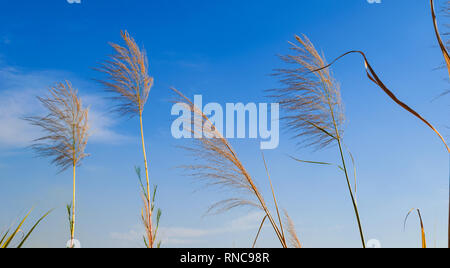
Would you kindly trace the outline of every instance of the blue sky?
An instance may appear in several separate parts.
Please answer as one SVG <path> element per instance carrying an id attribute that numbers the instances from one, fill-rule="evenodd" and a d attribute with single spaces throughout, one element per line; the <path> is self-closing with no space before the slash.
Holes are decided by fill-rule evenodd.
<path id="1" fill-rule="evenodd" d="M 176 87 L 192 98 L 194 94 L 202 94 L 205 102 L 267 102 L 265 90 L 278 87 L 277 81 L 269 75 L 273 69 L 283 66 L 276 55 L 287 53 L 294 34 L 306 34 L 318 48 L 324 51 L 329 60 L 349 50 L 363 50 L 382 79 L 401 99 L 423 114 L 448 137 L 448 97 L 431 101 L 448 87 L 445 70 L 438 68 L 444 63 L 433 34 L 428 1 L 383 0 L 381 4 L 368 4 L 366 0 L 201 1 L 102 1 L 82 0 L 81 4 L 70 4 L 65 1 L 2 1 L 0 5 L 0 214 L 0 231 L 35 205 L 34 217 L 51 208 L 55 208 L 26 246 L 63 247 L 69 237 L 64 205 L 71 200 L 71 173 L 58 173 L 47 159 L 39 159 L 26 147 L 38 133 L 19 118 L 43 112 L 35 98 L 57 82 L 68 78 L 78 88 L 84 101 L 92 107 L 93 135 L 87 149 L 91 155 L 78 170 L 77 237 L 85 247 L 142 247 L 139 216 L 141 205 L 138 183 L 132 167 L 143 164 L 139 143 L 139 128 L 136 119 L 128 120 L 108 112 L 109 102 L 99 86 L 92 80 L 99 75 L 91 69 L 112 52 L 107 42 L 120 42 L 120 30 L 127 29 L 148 52 L 151 74 L 156 79 L 144 114 L 145 134 L 149 158 L 151 180 L 160 186 L 157 201 L 163 211 L 161 236 L 165 247 L 250 247 L 262 216 L 259 212 L 240 209 L 218 216 L 204 216 L 206 208 L 227 194 L 205 189 L 175 167 L 192 161 L 176 146 L 190 141 L 175 141 L 170 134 L 171 86 Z M 435 135 L 421 123 L 395 105 L 365 77 L 362 59 L 351 55 L 334 66 L 335 77 L 340 82 L 347 116 L 345 141 L 356 157 L 359 183 L 358 202 L 367 239 L 377 239 L 386 247 L 420 247 L 420 236 L 417 220 L 413 217 L 404 231 L 403 220 L 410 208 L 422 209 L 430 246 L 446 247 L 448 199 L 448 155 Z M 280 148 L 265 153 L 281 207 L 288 210 L 296 225 L 300 239 L 306 247 L 359 247 L 360 241 L 344 177 L 335 169 L 301 165 L 289 159 L 288 154 L 305 159 L 338 162 L 336 147 L 318 152 L 299 147 L 282 125 Z M 258 142 L 251 140 L 232 140 L 236 151 L 269 200 L 270 194 Z M 277 241 L 268 226 L 264 231 L 258 247 L 278 247 Z"/>

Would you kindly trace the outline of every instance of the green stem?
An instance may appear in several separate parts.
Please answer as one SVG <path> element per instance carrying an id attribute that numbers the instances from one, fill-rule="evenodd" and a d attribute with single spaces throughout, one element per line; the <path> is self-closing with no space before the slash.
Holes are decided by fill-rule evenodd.
<path id="1" fill-rule="evenodd" d="M 71 233 L 71 240 L 70 247 L 72 248 L 74 247 L 74 243 L 75 223 L 75 215 L 76 189 L 76 166 L 77 162 L 76 157 L 76 141 L 75 124 L 72 125 L 72 129 L 73 145 L 72 143 L 73 149 L 72 161 L 73 167 L 73 193 L 72 208 L 72 212 Z"/>
<path id="2" fill-rule="evenodd" d="M 75 182 L 76 178 L 76 167 L 77 166 L 73 165 L 73 192 L 72 209 L 72 213 L 71 230 L 71 248 L 73 248 L 74 244 L 74 240 L 75 222 L 75 192 L 76 186 Z"/>
<path id="3" fill-rule="evenodd" d="M 358 210 L 357 204 L 354 196 L 353 193 L 346 166 L 345 159 L 344 155 L 340 138 L 337 139 L 339 146 L 339 148 L 343 166 L 344 171 L 346 178 L 349 191 L 352 201 L 356 216 L 360 233 L 363 248 L 366 248 L 364 236 L 362 227 Z"/>
<path id="4" fill-rule="evenodd" d="M 151 198 L 150 187 L 148 171 L 148 165 L 146 153 L 144 137 L 143 123 L 142 114 L 142 110 L 139 115 L 140 122 L 141 138 L 142 148 L 144 157 L 145 167 L 146 182 L 147 192 L 147 215 L 147 222 L 148 226 L 146 226 L 148 234 L 148 239 L 149 239 L 148 243 L 150 248 L 153 248 L 154 244 L 152 223 L 152 209 Z"/>
<path id="5" fill-rule="evenodd" d="M 327 90 L 325 90 L 327 93 L 327 98 L 330 111 L 334 128 L 336 135 L 335 137 L 338 143 L 339 147 L 340 154 L 342 162 L 342 167 L 343 167 L 347 183 L 348 188 L 352 201 L 357 221 L 363 248 L 366 248 L 365 240 L 362 227 L 358 209 L 356 200 L 354 196 L 347 169 L 344 155 L 342 146 L 341 137 L 336 120 L 332 103 L 333 103 L 329 94 Z"/>

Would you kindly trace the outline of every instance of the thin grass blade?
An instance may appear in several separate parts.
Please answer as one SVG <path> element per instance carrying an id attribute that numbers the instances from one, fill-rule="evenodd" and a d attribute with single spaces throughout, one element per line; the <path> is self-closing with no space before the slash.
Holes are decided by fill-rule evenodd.
<path id="1" fill-rule="evenodd" d="M 2 244 L 3 242 L 7 236 L 10 230 L 7 230 L 0 241 L 0 248 L 2 248 Z"/>
<path id="2" fill-rule="evenodd" d="M 31 214 L 32 210 L 31 209 L 28 213 L 22 220 L 13 233 L 10 235 L 2 246 L 2 248 L 7 248 L 11 242 L 17 234 L 24 223 L 30 214 Z"/>
<path id="3" fill-rule="evenodd" d="M 264 217 L 258 230 L 258 232 L 254 241 L 252 248 L 255 248 L 256 244 L 262 229 L 265 222 L 268 217 L 268 215 L 264 215 L 266 216 Z"/>
<path id="4" fill-rule="evenodd" d="M 270 175 L 264 155 L 263 151 L 262 153 L 262 156 L 266 172 L 270 183 L 272 194 L 274 201 L 280 226 L 282 236 L 285 246 L 287 246 L 286 241 L 283 225 L 280 214 L 278 204 L 275 193 Z"/>
<path id="5" fill-rule="evenodd" d="M 40 222 L 46 218 L 53 210 L 50 210 L 39 219 L 30 230 L 22 240 L 20 244 L 19 244 L 17 248 L 21 248 L 23 245 L 27 240 L 36 227 L 38 226 Z"/>
<path id="6" fill-rule="evenodd" d="M 302 246 L 299 238 L 298 237 L 293 220 L 290 217 L 286 210 L 284 211 L 287 224 L 288 234 L 289 232 L 290 238 L 290 243 L 293 248 L 302 248 Z"/>
<path id="7" fill-rule="evenodd" d="M 406 224 L 409 217 L 414 211 L 418 211 L 417 212 L 420 222 L 421 230 L 422 248 L 427 248 L 426 237 L 426 235 L 423 221 L 420 210 L 414 208 L 410 210 L 407 215 L 404 222 L 404 228 L 406 228 Z"/>
<path id="8" fill-rule="evenodd" d="M 298 162 L 303 163 L 310 164 L 323 165 L 330 166 L 334 166 L 338 167 L 341 171 L 344 171 L 343 167 L 332 163 L 322 162 L 314 161 L 310 161 L 298 159 L 294 157 L 290 156 L 289 157 Z"/>

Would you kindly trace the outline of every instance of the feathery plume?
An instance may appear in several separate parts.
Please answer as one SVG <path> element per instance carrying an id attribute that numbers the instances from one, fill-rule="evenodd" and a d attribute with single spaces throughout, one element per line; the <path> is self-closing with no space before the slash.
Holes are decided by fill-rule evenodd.
<path id="1" fill-rule="evenodd" d="M 331 70 L 327 69 L 316 72 L 313 71 L 322 67 L 327 64 L 323 56 L 319 54 L 309 39 L 304 34 L 303 37 L 296 36 L 297 44 L 291 43 L 294 54 L 280 57 L 283 61 L 295 67 L 288 69 L 279 69 L 274 75 L 280 77 L 281 83 L 287 87 L 280 89 L 272 90 L 272 92 L 277 92 L 273 96 L 279 103 L 286 113 L 284 119 L 289 127 L 296 134 L 296 138 L 303 138 L 302 143 L 306 142 L 305 146 L 313 146 L 319 149 L 326 147 L 338 138 L 342 137 L 344 132 L 343 127 L 345 119 L 341 99 L 339 86 L 332 76 Z M 335 125 L 338 127 L 336 132 Z"/>
<path id="2" fill-rule="evenodd" d="M 153 85 L 154 79 L 148 75 L 148 59 L 145 50 L 140 49 L 133 38 L 129 35 L 127 31 L 122 31 L 121 35 L 126 45 L 125 47 L 114 43 L 109 43 L 116 53 L 108 58 L 110 59 L 103 62 L 97 70 L 107 75 L 109 79 L 103 80 L 97 80 L 110 92 L 116 95 L 111 98 L 119 103 L 115 109 L 123 115 L 128 115 L 132 117 L 141 114 L 148 99 L 149 93 Z"/>
<path id="3" fill-rule="evenodd" d="M 182 167 L 189 172 L 192 177 L 205 181 L 207 186 L 217 186 L 237 193 L 237 196 L 216 203 L 210 207 L 209 212 L 221 213 L 238 207 L 249 206 L 262 210 L 266 214 L 274 229 L 283 247 L 286 247 L 282 233 L 272 217 L 264 199 L 254 181 L 238 157 L 236 153 L 228 141 L 215 127 L 206 115 L 178 90 L 171 88 L 179 97 L 178 103 L 185 105 L 188 110 L 193 114 L 200 119 L 192 122 L 189 118 L 187 123 L 196 126 L 191 128 L 192 134 L 196 135 L 196 129 L 203 129 L 203 134 L 201 138 L 194 139 L 194 145 L 190 147 L 182 147 L 195 157 L 196 162 L 200 164 L 186 166 Z"/>
<path id="4" fill-rule="evenodd" d="M 298 237 L 297 234 L 294 223 L 288 214 L 286 210 L 285 212 L 284 210 L 286 223 L 288 234 L 289 232 L 289 242 L 292 248 L 302 248 L 302 246 Z"/>
<path id="5" fill-rule="evenodd" d="M 342 165 L 340 168 L 344 171 L 348 188 L 352 201 L 357 221 L 363 247 L 365 247 L 365 241 L 356 201 L 349 178 L 344 155 L 343 132 L 344 119 L 345 120 L 339 85 L 335 81 L 329 68 L 323 55 L 319 54 L 309 39 L 304 34 L 302 37 L 294 36 L 299 44 L 291 43 L 294 54 L 280 57 L 286 63 L 295 66 L 291 68 L 277 70 L 275 76 L 281 77 L 281 83 L 286 86 L 280 89 L 270 90 L 275 93 L 272 97 L 279 102 L 286 115 L 284 119 L 297 138 L 302 138 L 301 142 L 318 149 L 324 148 L 334 144 L 338 144 Z M 301 162 L 319 164 L 324 164 L 329 165 L 328 163 L 300 160 Z"/>
<path id="6" fill-rule="evenodd" d="M 38 99 L 48 112 L 47 116 L 41 117 L 36 116 L 24 118 L 25 120 L 38 127 L 43 131 L 44 136 L 35 140 L 32 147 L 40 156 L 53 158 L 52 162 L 63 171 L 72 166 L 78 166 L 84 158 L 88 156 L 85 151 L 89 136 L 88 132 L 89 128 L 88 121 L 88 117 L 89 109 L 83 107 L 81 100 L 77 95 L 77 90 L 74 89 L 68 80 L 64 83 L 60 83 L 50 89 L 48 97 L 38 97 Z"/>
<path id="7" fill-rule="evenodd" d="M 148 99 L 150 90 L 152 89 L 154 79 L 148 75 L 148 59 L 145 51 L 138 46 L 133 38 L 129 35 L 127 31 L 122 31 L 121 34 L 126 46 L 110 43 L 115 52 L 109 59 L 103 62 L 97 70 L 107 75 L 107 80 L 97 80 L 105 86 L 106 90 L 114 94 L 113 100 L 119 102 L 116 106 L 116 111 L 125 116 L 133 117 L 138 115 L 140 120 L 141 142 L 145 165 L 146 185 L 145 195 L 146 197 L 144 209 L 146 218 L 144 222 L 147 235 L 146 245 L 150 248 L 154 248 L 155 240 L 153 236 L 155 229 L 152 223 L 152 207 L 147 157 L 145 145 L 143 125 L 143 115 L 144 107 Z"/>
<path id="8" fill-rule="evenodd" d="M 419 216 L 421 230 L 422 248 L 427 248 L 426 236 L 423 219 L 422 216 L 420 209 L 416 209 L 414 208 L 410 210 L 406 216 L 404 222 L 404 229 L 406 229 L 406 225 L 409 217 L 413 212 L 417 212 L 418 218 Z"/>
<path id="9" fill-rule="evenodd" d="M 64 83 L 60 83 L 50 89 L 48 97 L 38 97 L 39 100 L 49 113 L 43 117 L 36 117 L 38 116 L 24 118 L 33 125 L 40 127 L 44 134 L 44 136 L 35 140 L 32 147 L 40 156 L 53 158 L 52 163 L 59 167 L 61 172 L 72 166 L 73 171 L 73 188 L 72 205 L 68 207 L 70 222 L 70 234 L 71 242 L 70 247 L 74 247 L 75 219 L 76 167 L 80 165 L 82 160 L 89 155 L 84 152 L 89 138 L 88 129 L 89 131 L 88 119 L 89 109 L 83 107 L 81 99 L 78 96 L 78 92 L 74 89 L 68 80 Z"/>

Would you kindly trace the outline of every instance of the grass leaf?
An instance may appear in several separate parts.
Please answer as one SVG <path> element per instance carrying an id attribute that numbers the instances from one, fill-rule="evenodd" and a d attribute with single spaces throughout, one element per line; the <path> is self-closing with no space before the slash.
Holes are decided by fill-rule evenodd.
<path id="1" fill-rule="evenodd" d="M 406 224 L 409 216 L 415 211 L 417 211 L 420 222 L 421 229 L 422 247 L 423 249 L 427 248 L 426 237 L 423 220 L 421 214 L 420 210 L 414 208 L 410 210 L 407 215 L 404 222 L 404 227 L 406 230 Z"/>
<path id="2" fill-rule="evenodd" d="M 23 245 L 27 240 L 36 227 L 38 226 L 40 222 L 46 218 L 52 211 L 53 210 L 50 210 L 39 219 L 30 230 L 22 240 L 20 244 L 19 244 L 17 248 L 21 248 Z"/>

